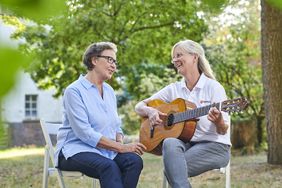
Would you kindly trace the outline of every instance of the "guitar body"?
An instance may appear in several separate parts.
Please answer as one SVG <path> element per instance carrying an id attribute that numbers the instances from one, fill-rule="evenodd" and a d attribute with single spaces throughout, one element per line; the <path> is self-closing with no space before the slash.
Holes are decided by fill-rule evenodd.
<path id="1" fill-rule="evenodd" d="M 196 120 L 190 120 L 182 122 L 177 123 L 167 127 L 167 116 L 164 117 L 160 117 L 163 121 L 165 125 L 154 126 L 154 130 L 152 135 L 151 128 L 148 118 L 143 119 L 140 130 L 140 142 L 147 147 L 146 153 L 147 152 L 157 155 L 162 155 L 162 143 L 164 139 L 169 137 L 178 138 L 185 142 L 189 142 L 193 135 L 195 131 L 196 125 Z M 155 108 L 162 112 L 167 114 L 167 115 L 179 112 L 183 112 L 196 107 L 193 103 L 183 100 L 185 99 L 178 98 L 170 103 L 166 103 L 163 101 L 158 99 L 150 101 L 147 105 L 151 107 Z"/>

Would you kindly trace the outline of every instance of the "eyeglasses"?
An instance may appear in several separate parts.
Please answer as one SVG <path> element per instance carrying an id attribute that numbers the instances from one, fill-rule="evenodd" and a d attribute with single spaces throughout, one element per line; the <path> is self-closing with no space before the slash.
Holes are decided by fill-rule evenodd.
<path id="1" fill-rule="evenodd" d="M 176 55 L 172 57 L 171 63 L 173 64 L 179 59 L 183 56 L 185 55 L 181 53 L 177 53 Z M 192 56 L 197 54 L 194 53 L 187 53 L 188 55 L 192 55 Z M 185 54 L 186 56 L 186 53 Z M 197 56 L 198 56 L 199 55 L 197 55 Z"/>
<path id="2" fill-rule="evenodd" d="M 113 58 L 109 56 L 107 56 L 97 55 L 97 57 L 108 59 L 107 60 L 108 63 L 117 65 L 117 60 L 116 60 Z"/>
<path id="3" fill-rule="evenodd" d="M 182 57 L 184 55 L 181 53 L 177 53 L 179 54 L 175 54 L 177 55 L 172 57 L 171 63 L 174 64 L 176 58 L 177 59 L 178 59 Z"/>

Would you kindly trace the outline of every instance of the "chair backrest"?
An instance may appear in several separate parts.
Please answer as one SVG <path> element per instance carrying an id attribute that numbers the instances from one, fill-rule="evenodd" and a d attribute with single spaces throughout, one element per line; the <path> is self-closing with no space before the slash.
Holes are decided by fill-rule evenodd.
<path id="1" fill-rule="evenodd" d="M 54 166 L 55 163 L 54 158 L 54 144 L 53 144 L 50 136 L 53 135 L 57 135 L 59 128 L 62 124 L 63 123 L 51 122 L 47 122 L 43 120 L 40 120 L 40 122 L 44 137 L 46 142 L 46 146 L 49 152 L 51 160 Z"/>

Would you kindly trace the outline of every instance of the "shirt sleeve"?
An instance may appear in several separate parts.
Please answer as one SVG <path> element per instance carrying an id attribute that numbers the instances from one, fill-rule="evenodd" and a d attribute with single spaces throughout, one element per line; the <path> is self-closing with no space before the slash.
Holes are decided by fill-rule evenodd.
<path id="1" fill-rule="evenodd" d="M 88 119 L 87 110 L 84 104 L 81 96 L 79 92 L 79 91 L 74 88 L 69 88 L 65 91 L 64 96 L 64 100 L 65 112 L 69 121 L 69 124 L 72 129 L 77 137 L 84 142 L 89 145 L 96 147 L 98 143 L 102 136 L 102 134 L 98 132 L 94 131 L 94 130 L 91 126 Z"/>
<path id="2" fill-rule="evenodd" d="M 122 134 L 123 136 L 123 132 L 121 127 L 122 123 L 121 119 L 120 118 L 119 116 L 118 118 L 117 127 L 117 131 L 115 132 Z"/>
<path id="3" fill-rule="evenodd" d="M 110 87 L 112 93 L 112 97 L 114 102 L 115 109 L 114 109 L 116 114 L 114 115 L 117 117 L 116 120 L 116 133 L 119 133 L 123 135 L 124 136 L 121 126 L 122 126 L 122 121 L 120 117 L 119 116 L 117 106 L 117 100 L 114 90 L 113 91 L 112 87 Z"/>

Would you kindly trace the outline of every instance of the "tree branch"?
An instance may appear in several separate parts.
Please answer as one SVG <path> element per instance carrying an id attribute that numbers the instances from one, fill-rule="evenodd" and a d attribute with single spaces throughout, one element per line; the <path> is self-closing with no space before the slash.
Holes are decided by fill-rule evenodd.
<path id="1" fill-rule="evenodd" d="M 173 22 L 168 22 L 163 24 L 157 25 L 145 26 L 134 29 L 133 30 L 132 32 L 134 32 L 132 33 L 140 31 L 145 30 L 152 29 L 161 28 L 167 26 L 172 25 L 175 23 Z"/>

